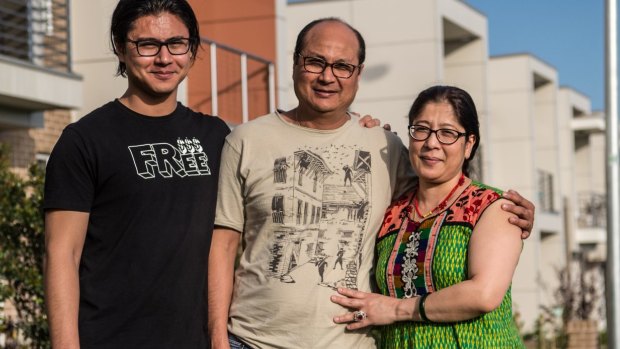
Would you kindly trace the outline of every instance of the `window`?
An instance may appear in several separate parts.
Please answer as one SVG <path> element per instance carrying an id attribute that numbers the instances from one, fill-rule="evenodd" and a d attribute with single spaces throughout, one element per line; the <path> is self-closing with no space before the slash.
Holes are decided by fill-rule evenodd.
<path id="1" fill-rule="evenodd" d="M 277 158 L 274 162 L 274 170 L 273 168 L 274 176 L 274 183 L 286 183 L 287 181 L 287 171 L 288 167 L 289 167 L 285 157 Z"/>
<path id="2" fill-rule="evenodd" d="M 49 156 L 51 155 L 44 153 L 37 153 L 35 156 L 35 161 L 37 165 L 43 168 L 45 168 L 49 159 Z"/>
<path id="3" fill-rule="evenodd" d="M 275 195 L 272 199 L 272 217 L 273 223 L 284 223 L 284 197 L 281 195 Z"/>

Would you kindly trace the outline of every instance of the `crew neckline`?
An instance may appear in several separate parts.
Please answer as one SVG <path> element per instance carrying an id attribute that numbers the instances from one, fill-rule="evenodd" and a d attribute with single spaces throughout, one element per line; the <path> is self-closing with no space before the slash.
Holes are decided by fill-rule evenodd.
<path id="1" fill-rule="evenodd" d="M 349 118 L 346 122 L 337 128 L 333 129 L 318 129 L 307 127 L 302 126 L 288 121 L 282 116 L 283 110 L 277 109 L 274 113 L 279 121 L 284 124 L 295 129 L 307 132 L 318 133 L 336 133 L 349 127 L 352 123 L 355 116 L 347 111 Z"/>
<path id="2" fill-rule="evenodd" d="M 170 113 L 165 115 L 157 116 L 151 116 L 142 114 L 135 111 L 131 109 L 125 105 L 117 98 L 114 100 L 114 104 L 121 109 L 127 114 L 133 117 L 143 120 L 147 120 L 151 122 L 163 122 L 174 119 L 179 116 L 179 111 L 182 105 L 178 100 L 174 110 Z"/>

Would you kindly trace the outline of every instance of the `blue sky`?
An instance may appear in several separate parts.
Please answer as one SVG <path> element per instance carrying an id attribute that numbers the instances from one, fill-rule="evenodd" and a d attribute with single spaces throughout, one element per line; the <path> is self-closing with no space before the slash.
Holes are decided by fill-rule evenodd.
<path id="1" fill-rule="evenodd" d="M 605 0 L 466 0 L 472 7 L 486 15 L 488 20 L 489 42 L 489 52 L 491 56 L 515 53 L 531 53 L 554 67 L 558 72 L 560 85 L 571 87 L 591 98 L 592 110 L 602 110 L 604 106 L 604 64 Z"/>

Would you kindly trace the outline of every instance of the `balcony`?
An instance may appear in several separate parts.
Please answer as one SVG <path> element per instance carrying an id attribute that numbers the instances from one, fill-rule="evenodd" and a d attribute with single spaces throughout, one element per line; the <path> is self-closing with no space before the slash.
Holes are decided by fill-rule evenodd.
<path id="1" fill-rule="evenodd" d="M 276 105 L 275 76 L 275 67 L 274 63 L 265 58 L 250 53 L 203 37 L 201 41 L 209 53 L 196 62 L 190 74 L 189 85 L 189 104 L 192 109 L 223 118 L 228 124 L 232 126 L 244 123 L 258 116 L 275 111 Z"/>
<path id="2" fill-rule="evenodd" d="M 578 228 L 606 228 L 606 195 L 588 192 L 583 192 L 578 194 L 578 205 L 579 209 L 578 216 Z"/>
<path id="3" fill-rule="evenodd" d="M 0 5 L 0 77 L 0 128 L 16 128 L 41 126 L 41 112 L 50 109 L 69 109 L 78 107 L 81 103 L 82 97 L 81 78 L 71 71 L 70 41 L 69 0 L 1 0 Z"/>
<path id="4" fill-rule="evenodd" d="M 606 195 L 592 192 L 583 192 L 578 194 L 578 209 L 576 239 L 579 244 L 597 244 L 606 242 L 606 216 L 607 212 L 606 205 Z"/>
<path id="5" fill-rule="evenodd" d="M 3 0 L 0 6 L 0 55 L 11 57 L 19 61 L 28 62 L 38 66 L 65 72 L 71 72 L 69 29 L 69 6 L 66 0 Z"/>
<path id="6" fill-rule="evenodd" d="M 544 236 L 549 236 L 557 234 L 561 231 L 563 226 L 562 215 L 559 213 L 562 208 L 557 206 L 555 198 L 555 181 L 556 179 L 552 173 L 542 170 L 538 170 L 538 177 L 537 175 L 538 185 L 537 224 L 539 228 Z"/>
<path id="7" fill-rule="evenodd" d="M 557 213 L 558 211 L 555 206 L 554 195 L 555 195 L 554 188 L 554 178 L 553 174 L 543 170 L 538 170 L 538 195 L 540 210 L 547 213 Z"/>

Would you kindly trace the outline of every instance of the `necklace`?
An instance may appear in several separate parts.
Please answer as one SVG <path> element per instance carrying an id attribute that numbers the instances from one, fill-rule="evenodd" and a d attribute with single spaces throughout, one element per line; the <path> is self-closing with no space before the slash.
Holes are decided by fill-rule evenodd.
<path id="1" fill-rule="evenodd" d="M 414 213 L 418 216 L 423 220 L 432 215 L 438 212 L 443 210 L 447 205 L 448 201 L 455 192 L 465 181 L 465 177 L 463 172 L 457 183 L 451 190 L 448 194 L 439 204 L 439 205 L 434 208 L 427 213 L 426 214 L 422 214 L 419 209 L 417 197 L 417 192 L 413 200 L 413 204 L 415 211 Z M 415 220 L 415 215 L 414 218 Z"/>

